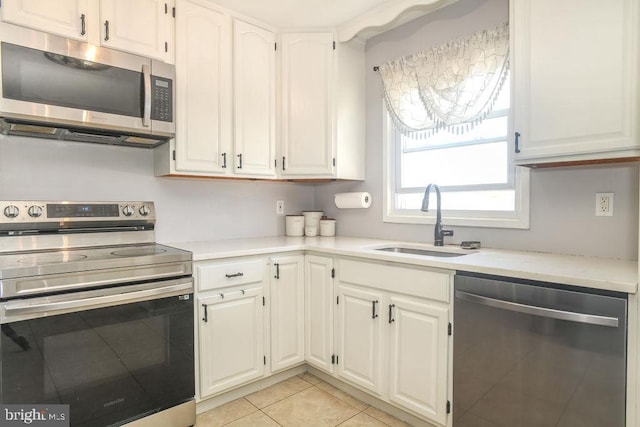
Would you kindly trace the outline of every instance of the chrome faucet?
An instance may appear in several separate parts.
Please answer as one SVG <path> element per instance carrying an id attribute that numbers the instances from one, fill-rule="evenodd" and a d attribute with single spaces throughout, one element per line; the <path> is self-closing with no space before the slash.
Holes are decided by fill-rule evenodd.
<path id="1" fill-rule="evenodd" d="M 421 211 L 428 212 L 429 208 L 429 197 L 431 189 L 434 188 L 436 192 L 437 199 L 436 210 L 436 222 L 434 228 L 434 246 L 444 246 L 444 236 L 453 236 L 454 232 L 450 229 L 446 229 L 442 228 L 441 219 L 441 196 L 439 188 L 436 184 L 430 184 L 426 187 L 425 191 L 422 204 Z"/>

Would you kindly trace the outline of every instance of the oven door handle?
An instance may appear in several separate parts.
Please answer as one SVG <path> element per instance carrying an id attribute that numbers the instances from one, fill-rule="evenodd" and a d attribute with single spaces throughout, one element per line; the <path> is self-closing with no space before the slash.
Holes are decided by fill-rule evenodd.
<path id="1" fill-rule="evenodd" d="M 4 308 L 4 318 L 9 319 L 13 316 L 36 315 L 45 315 L 49 316 L 58 312 L 69 312 L 99 308 L 107 307 L 115 305 L 133 303 L 162 298 L 175 295 L 181 295 L 187 293 L 191 293 L 193 290 L 192 278 L 182 280 L 168 281 L 166 286 L 154 287 L 149 289 L 115 293 L 113 294 L 59 301 L 55 301 L 55 297 L 51 297 L 52 301 L 48 302 L 33 304 L 24 303 L 20 304 L 6 304 Z"/>
<path id="2" fill-rule="evenodd" d="M 611 317 L 575 312 L 534 306 L 491 298 L 461 291 L 455 291 L 455 297 L 459 299 L 478 304 L 520 313 L 555 319 L 603 326 L 617 328 L 619 325 L 619 319 L 615 317 Z"/>

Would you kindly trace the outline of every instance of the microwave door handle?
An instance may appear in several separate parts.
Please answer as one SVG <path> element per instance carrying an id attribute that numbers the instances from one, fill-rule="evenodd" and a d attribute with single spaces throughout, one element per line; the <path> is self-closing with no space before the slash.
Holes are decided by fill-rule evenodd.
<path id="1" fill-rule="evenodd" d="M 148 127 L 150 126 L 151 112 L 151 79 L 150 68 L 148 64 L 144 64 L 142 67 L 143 78 L 144 88 L 144 102 L 142 122 L 143 126 Z"/>

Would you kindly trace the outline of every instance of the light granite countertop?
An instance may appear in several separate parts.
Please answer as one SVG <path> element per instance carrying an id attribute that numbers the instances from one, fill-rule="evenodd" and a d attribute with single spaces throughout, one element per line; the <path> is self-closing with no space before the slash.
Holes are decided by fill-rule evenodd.
<path id="1" fill-rule="evenodd" d="M 638 272 L 637 261 L 531 252 L 489 249 L 463 250 L 453 245 L 437 248 L 428 244 L 348 237 L 281 237 L 250 238 L 210 241 L 179 242 L 167 243 L 168 245 L 193 252 L 193 261 L 212 260 L 243 256 L 266 255 L 296 251 L 305 251 L 324 254 L 367 258 L 372 260 L 392 262 L 452 270 L 473 272 L 548 282 L 636 294 L 638 286 Z M 465 253 L 463 257 L 437 257 L 396 253 L 380 251 L 375 248 L 398 246 L 423 249 Z"/>

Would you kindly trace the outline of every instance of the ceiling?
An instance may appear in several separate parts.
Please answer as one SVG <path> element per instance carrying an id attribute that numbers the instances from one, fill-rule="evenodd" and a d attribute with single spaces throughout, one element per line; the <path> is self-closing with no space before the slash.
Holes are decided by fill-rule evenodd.
<path id="1" fill-rule="evenodd" d="M 211 0 L 212 2 L 224 7 L 254 18 L 278 28 L 284 28 L 295 27 L 299 28 L 310 27 L 336 27 L 374 9 L 383 3 L 393 3 L 393 0 Z"/>

